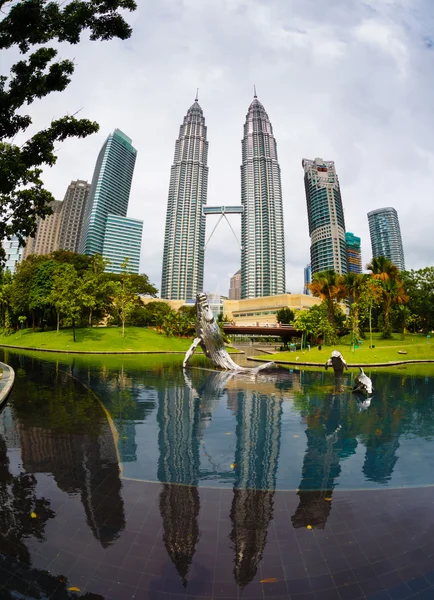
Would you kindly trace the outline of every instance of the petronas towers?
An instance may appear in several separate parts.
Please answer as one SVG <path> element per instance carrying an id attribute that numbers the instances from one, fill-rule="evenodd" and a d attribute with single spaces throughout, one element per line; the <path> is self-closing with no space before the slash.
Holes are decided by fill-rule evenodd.
<path id="1" fill-rule="evenodd" d="M 258 100 L 256 93 L 247 113 L 242 144 L 241 189 L 241 196 L 243 209 L 241 233 L 242 244 L 241 257 L 241 298 L 251 298 L 285 293 L 285 256 L 282 199 L 280 168 L 277 157 L 277 148 L 271 123 L 263 106 Z"/>
<path id="2" fill-rule="evenodd" d="M 206 204 L 208 175 L 207 158 L 208 150 L 207 133 L 203 113 L 197 99 L 189 109 L 180 128 L 179 136 L 176 142 L 174 160 L 171 170 L 166 221 L 162 276 L 161 298 L 183 300 L 194 298 L 198 292 L 203 291 L 205 232 L 205 217 L 202 209 Z"/>
<path id="3" fill-rule="evenodd" d="M 241 298 L 251 298 L 285 293 L 285 258 L 283 216 L 281 183 L 276 144 L 271 123 L 265 110 L 255 94 L 247 113 L 242 144 L 241 189 L 241 207 L 231 207 L 232 212 L 241 212 Z M 184 119 L 175 147 L 175 156 L 171 171 L 166 221 L 161 292 L 161 298 L 180 300 L 190 300 L 203 290 L 205 239 L 205 214 L 224 214 L 226 207 L 209 207 L 206 211 L 208 174 L 207 158 L 208 152 L 207 131 L 202 110 L 196 98 Z"/>

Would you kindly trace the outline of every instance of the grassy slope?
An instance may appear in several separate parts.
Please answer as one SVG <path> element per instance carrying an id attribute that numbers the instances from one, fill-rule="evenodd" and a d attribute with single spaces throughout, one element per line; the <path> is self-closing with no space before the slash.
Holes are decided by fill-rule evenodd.
<path id="1" fill-rule="evenodd" d="M 269 360 L 296 361 L 297 356 L 300 362 L 313 362 L 324 363 L 329 358 L 331 351 L 335 349 L 340 351 L 348 363 L 374 363 L 404 360 L 430 359 L 434 360 L 434 336 L 430 339 L 420 334 L 408 334 L 405 340 L 401 340 L 399 335 L 395 335 L 393 340 L 380 340 L 380 334 L 373 334 L 373 343 L 376 348 L 370 349 L 368 339 L 364 340 L 361 346 L 353 352 L 348 343 L 342 343 L 333 347 L 329 346 L 324 346 L 320 352 L 317 347 L 311 348 L 310 352 L 306 351 L 286 352 L 281 352 L 271 355 L 262 355 L 258 357 Z M 398 354 L 399 349 L 407 351 L 405 355 Z"/>
<path id="2" fill-rule="evenodd" d="M 8 336 L 0 335 L 0 345 L 9 345 L 30 348 L 52 349 L 68 351 L 172 351 L 186 352 L 193 340 L 173 337 L 169 338 L 153 329 L 130 327 L 125 327 L 125 335 L 123 339 L 121 328 L 98 328 L 84 328 L 76 330 L 76 342 L 73 341 L 72 330 L 68 329 L 60 331 L 58 336 L 56 331 L 34 332 L 30 329 L 23 330 L 22 334 L 16 333 Z"/>

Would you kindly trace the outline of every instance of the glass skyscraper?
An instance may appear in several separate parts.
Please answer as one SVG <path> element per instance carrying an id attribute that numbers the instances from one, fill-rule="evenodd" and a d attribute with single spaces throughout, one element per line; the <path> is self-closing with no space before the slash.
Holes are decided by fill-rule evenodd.
<path id="1" fill-rule="evenodd" d="M 203 292 L 205 231 L 205 217 L 202 209 L 206 205 L 208 176 L 207 157 L 208 153 L 207 130 L 202 110 L 196 98 L 194 103 L 189 109 L 180 128 L 179 136 L 176 142 L 174 160 L 171 170 L 167 209 L 162 272 L 161 298 L 186 300 L 195 298 L 198 292 Z"/>
<path id="2" fill-rule="evenodd" d="M 346 232 L 345 237 L 347 248 L 347 254 L 348 272 L 352 272 L 358 274 L 362 274 L 361 244 L 361 239 L 350 232 Z"/>
<path id="3" fill-rule="evenodd" d="M 242 144 L 241 187 L 241 201 L 243 208 L 241 228 L 241 299 L 281 294 L 285 293 L 285 255 L 281 179 L 277 153 L 277 146 L 270 120 L 263 106 L 258 100 L 256 93 L 247 113 Z"/>
<path id="4" fill-rule="evenodd" d="M 385 208 L 377 209 L 368 213 L 368 217 L 373 259 L 382 256 L 387 258 L 400 270 L 405 270 L 405 263 L 400 228 L 397 211 L 390 206 Z"/>
<path id="5" fill-rule="evenodd" d="M 21 261 L 23 253 L 23 249 L 20 245 L 17 236 L 13 236 L 9 239 L 4 239 L 2 242 L 2 246 L 5 253 L 5 269 L 9 271 L 12 274 L 14 274 L 16 269 L 16 265 Z"/>
<path id="6" fill-rule="evenodd" d="M 305 186 L 310 238 L 311 236 L 311 261 L 312 277 L 315 273 L 330 269 L 340 274 L 348 273 L 347 254 L 345 236 L 345 223 L 340 188 L 334 162 L 317 158 L 313 160 L 303 159 L 302 164 L 305 175 Z"/>
<path id="7" fill-rule="evenodd" d="M 91 256 L 98 253 L 112 262 L 107 268 L 109 272 L 119 272 L 120 264 L 127 255 L 130 259 L 130 269 L 134 272 L 138 272 L 138 265 L 140 258 L 140 249 L 141 231 L 139 237 L 136 231 L 136 226 L 131 228 L 131 222 L 144 224 L 142 222 L 126 218 L 133 175 L 137 152 L 132 145 L 132 140 L 119 129 L 115 129 L 114 133 L 109 135 L 99 154 L 95 168 L 90 191 L 85 210 L 79 248 L 80 252 Z M 127 237 L 126 232 L 130 232 L 133 238 Z"/>
<path id="8" fill-rule="evenodd" d="M 309 263 L 304 269 L 304 281 L 303 294 L 308 295 L 313 295 L 308 287 L 308 285 L 312 283 L 312 271 L 311 266 Z"/>
<path id="9" fill-rule="evenodd" d="M 111 262 L 107 268 L 107 270 L 113 273 L 121 273 L 122 269 L 121 265 L 127 257 L 128 259 L 128 271 L 132 273 L 139 273 L 139 268 L 143 226 L 143 222 L 139 220 L 109 214 L 107 217 L 103 249 L 103 256 Z"/>

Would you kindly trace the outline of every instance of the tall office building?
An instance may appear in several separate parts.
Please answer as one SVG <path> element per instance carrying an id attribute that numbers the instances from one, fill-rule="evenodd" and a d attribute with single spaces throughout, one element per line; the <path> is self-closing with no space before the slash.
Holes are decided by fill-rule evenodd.
<path id="1" fill-rule="evenodd" d="M 167 299 L 193 299 L 198 292 L 203 291 L 205 234 L 205 217 L 202 209 L 206 205 L 208 176 L 207 158 L 208 152 L 207 131 L 202 109 L 197 98 L 188 111 L 180 128 L 179 136 L 175 145 L 174 161 L 171 170 L 167 210 L 163 256 L 161 297 Z"/>
<path id="2" fill-rule="evenodd" d="M 241 189 L 241 201 L 243 208 L 241 231 L 242 244 L 241 257 L 241 298 L 252 298 L 285 293 L 285 255 L 281 179 L 277 153 L 277 147 L 271 123 L 263 105 L 259 102 L 256 93 L 247 113 L 242 144 Z"/>
<path id="3" fill-rule="evenodd" d="M 229 297 L 230 300 L 241 300 L 241 268 L 230 278 L 230 282 Z"/>
<path id="4" fill-rule="evenodd" d="M 303 294 L 307 295 L 311 295 L 311 292 L 308 286 L 312 281 L 312 271 L 311 266 L 309 263 L 304 269 L 304 283 Z"/>
<path id="5" fill-rule="evenodd" d="M 309 234 L 311 238 L 311 262 L 312 274 L 330 269 L 340 274 L 348 273 L 345 236 L 345 223 L 340 188 L 334 162 L 317 158 L 313 160 L 303 159 L 302 164 L 305 175 L 305 186 L 309 227 Z"/>
<path id="6" fill-rule="evenodd" d="M 109 135 L 99 154 L 93 176 L 91 188 L 85 210 L 79 248 L 80 253 L 91 255 L 98 254 L 111 261 L 106 270 L 110 272 L 119 272 L 120 265 L 126 258 L 130 258 L 129 271 L 139 273 L 140 250 L 143 222 L 127 218 L 128 205 L 137 152 L 132 145 L 132 140 L 119 129 L 115 129 L 114 133 Z M 113 238 L 116 233 L 122 231 L 122 235 L 114 245 Z"/>
<path id="7" fill-rule="evenodd" d="M 347 249 L 347 256 L 348 272 L 352 272 L 358 274 L 362 273 L 361 243 L 361 239 L 350 232 L 345 232 L 345 238 Z"/>
<path id="8" fill-rule="evenodd" d="M 32 255 L 46 255 L 60 248 L 58 244 L 63 202 L 56 200 L 50 203 L 53 213 L 43 219 L 38 216 L 37 223 L 37 229 L 34 237 L 27 238 L 26 245 L 23 251 L 23 260 Z"/>
<path id="9" fill-rule="evenodd" d="M 66 192 L 63 203 L 61 217 L 58 246 L 61 249 L 73 252 L 78 252 L 84 213 L 91 186 L 87 181 L 77 180 L 70 183 Z"/>
<path id="10" fill-rule="evenodd" d="M 388 258 L 400 270 L 405 270 L 405 263 L 400 228 L 397 211 L 391 207 L 386 207 L 369 212 L 368 217 L 372 250 L 372 254 L 374 258 L 381 256 Z"/>
<path id="11" fill-rule="evenodd" d="M 5 253 L 5 268 L 12 274 L 14 274 L 16 269 L 16 265 L 21 261 L 23 253 L 23 249 L 20 245 L 17 236 L 13 236 L 9 239 L 3 240 L 2 245 L 3 249 Z"/>

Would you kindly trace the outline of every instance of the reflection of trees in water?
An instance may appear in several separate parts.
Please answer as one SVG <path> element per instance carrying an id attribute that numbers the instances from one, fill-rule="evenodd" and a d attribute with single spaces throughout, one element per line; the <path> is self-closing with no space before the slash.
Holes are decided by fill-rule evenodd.
<path id="1" fill-rule="evenodd" d="M 121 482 L 114 439 L 105 415 L 93 393 L 83 387 L 79 382 L 62 372 L 56 371 L 53 365 L 38 363 L 38 370 L 29 372 L 27 378 L 17 378 L 12 398 L 14 411 L 18 421 L 17 427 L 20 438 L 23 466 L 27 473 L 52 473 L 59 488 L 69 494 L 79 494 L 86 514 L 87 522 L 95 537 L 103 547 L 108 547 L 119 535 L 125 525 L 123 502 L 120 494 Z"/>
<path id="2" fill-rule="evenodd" d="M 163 540 L 169 556 L 176 568 L 185 586 L 187 582 L 187 577 L 199 536 L 198 517 L 200 508 L 199 493 L 197 488 L 199 468 L 199 441 L 198 430 L 200 421 L 199 412 L 199 401 L 195 399 L 183 380 L 181 385 L 175 385 L 172 381 L 170 387 L 159 393 L 159 403 L 157 417 L 159 428 L 158 444 L 159 448 L 158 475 L 159 480 L 164 483 L 160 496 L 160 511 L 163 523 Z"/>
<path id="3" fill-rule="evenodd" d="M 230 537 L 235 554 L 234 577 L 240 587 L 244 587 L 254 579 L 266 544 L 268 526 L 273 516 L 273 500 L 280 447 L 282 400 L 268 396 L 261 396 L 251 392 L 244 392 L 240 390 L 238 394 L 237 427 L 236 431 L 237 441 L 235 456 L 236 481 L 230 515 L 232 526 Z"/>
<path id="4" fill-rule="evenodd" d="M 317 399 L 310 402 L 308 408 L 304 413 L 307 425 L 306 433 L 307 441 L 307 446 L 303 461 L 302 478 L 298 488 L 299 504 L 291 519 L 294 528 L 308 527 L 323 529 L 331 510 L 332 494 L 341 471 L 340 461 L 355 453 L 357 445 L 355 437 L 354 422 L 357 412 L 355 405 L 350 403 L 347 398 L 336 397 L 332 398 L 328 396 L 321 402 Z"/>
<path id="5" fill-rule="evenodd" d="M 0 553 L 8 555 L 25 563 L 30 563 L 30 554 L 25 543 L 28 538 L 32 536 L 39 541 L 45 541 L 44 532 L 47 521 L 55 516 L 48 500 L 42 497 L 36 497 L 36 479 L 33 475 L 24 473 L 17 475 L 12 475 L 9 469 L 9 462 L 5 441 L 0 437 Z M 31 518 L 32 513 L 36 514 L 38 518 Z"/>

